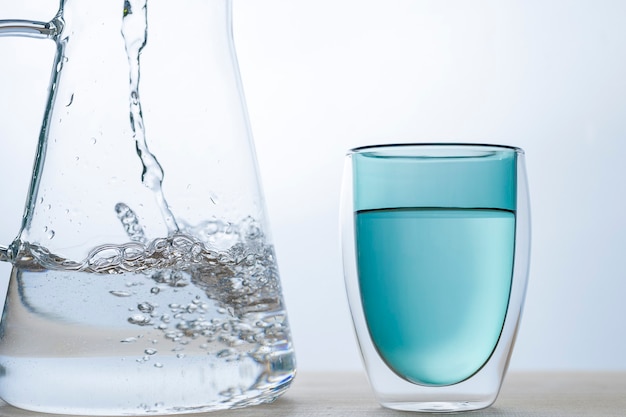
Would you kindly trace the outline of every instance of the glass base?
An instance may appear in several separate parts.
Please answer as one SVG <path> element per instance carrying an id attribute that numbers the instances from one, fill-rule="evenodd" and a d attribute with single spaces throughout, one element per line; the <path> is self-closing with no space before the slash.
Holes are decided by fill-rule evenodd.
<path id="1" fill-rule="evenodd" d="M 276 361 L 257 362 L 248 356 L 226 363 L 214 359 L 206 354 L 181 357 L 163 354 L 159 357 L 140 364 L 133 358 L 120 357 L 48 358 L 21 358 L 0 356 L 0 368 L 6 371 L 6 375 L 0 375 L 0 399 L 15 408 L 42 413 L 87 416 L 147 416 L 200 413 L 246 407 L 272 402 L 288 389 L 295 375 L 293 355 L 289 350 Z"/>
<path id="2" fill-rule="evenodd" d="M 493 402 L 475 401 L 432 401 L 430 402 L 382 402 L 380 403 L 383 407 L 396 410 L 430 413 L 450 413 L 468 411 L 478 410 L 486 408 L 490 406 Z"/>

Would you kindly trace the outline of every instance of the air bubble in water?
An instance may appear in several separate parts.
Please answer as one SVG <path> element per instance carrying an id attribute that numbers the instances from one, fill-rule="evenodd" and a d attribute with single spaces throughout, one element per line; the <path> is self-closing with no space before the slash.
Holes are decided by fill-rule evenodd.
<path id="1" fill-rule="evenodd" d="M 151 304 L 147 302 L 143 302 L 143 303 L 138 304 L 137 309 L 143 313 L 150 313 L 154 311 L 154 306 Z"/>
<path id="2" fill-rule="evenodd" d="M 232 349 L 224 349 L 218 352 L 217 352 L 216 356 L 219 358 L 227 358 L 233 356 L 235 353 L 236 352 Z"/>
<path id="3" fill-rule="evenodd" d="M 128 318 L 129 323 L 138 325 L 143 326 L 150 324 L 150 320 L 151 321 L 149 316 L 145 316 L 141 314 L 137 314 Z"/>
<path id="4" fill-rule="evenodd" d="M 205 226 L 203 232 L 208 235 L 213 235 L 217 233 L 221 228 L 218 222 L 216 221 L 210 221 L 205 224 Z"/>

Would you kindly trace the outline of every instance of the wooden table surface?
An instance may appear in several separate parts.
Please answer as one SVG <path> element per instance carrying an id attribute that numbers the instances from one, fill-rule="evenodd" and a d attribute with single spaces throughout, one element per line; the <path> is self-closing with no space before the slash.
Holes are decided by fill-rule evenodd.
<path id="1" fill-rule="evenodd" d="M 528 417 L 575 417 L 582 416 L 605 417 L 626 417 L 626 372 L 551 372 L 549 373 L 509 373 L 505 380 L 500 396 L 494 405 L 488 409 L 465 413 L 470 417 L 497 416 Z M 190 414 L 186 416 L 229 417 L 251 417 L 270 416 L 275 417 L 369 416 L 386 417 L 405 417 L 412 414 L 422 415 L 426 414 L 397 411 L 382 408 L 375 402 L 364 374 L 360 373 L 320 373 L 300 372 L 290 389 L 275 403 L 236 410 L 197 414 Z M 39 414 L 17 409 L 0 402 L 0 417 L 52 416 L 49 414 Z"/>

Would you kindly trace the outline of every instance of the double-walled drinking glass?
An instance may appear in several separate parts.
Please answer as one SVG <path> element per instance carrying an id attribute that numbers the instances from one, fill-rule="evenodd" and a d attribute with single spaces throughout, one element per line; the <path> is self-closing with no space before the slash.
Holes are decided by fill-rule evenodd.
<path id="1" fill-rule="evenodd" d="M 345 280 L 353 320 L 364 364 L 377 399 L 385 407 L 403 410 L 443 412 L 480 409 L 491 405 L 497 397 L 508 365 L 520 320 L 528 275 L 530 232 L 529 206 L 523 151 L 518 148 L 493 145 L 444 144 L 402 144 L 358 148 L 348 152 L 344 177 L 342 212 L 342 232 Z"/>

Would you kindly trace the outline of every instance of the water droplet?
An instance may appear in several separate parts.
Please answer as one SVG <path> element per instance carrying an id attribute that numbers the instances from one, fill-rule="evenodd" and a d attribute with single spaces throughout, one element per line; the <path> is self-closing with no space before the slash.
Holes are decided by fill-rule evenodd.
<path id="1" fill-rule="evenodd" d="M 121 343 L 133 343 L 137 341 L 137 338 L 133 337 L 131 337 L 121 340 Z"/>
<path id="2" fill-rule="evenodd" d="M 68 104 L 66 104 L 66 107 L 68 107 L 72 105 L 74 98 L 74 94 L 72 93 L 69 100 Z"/>
<path id="3" fill-rule="evenodd" d="M 145 349 L 144 353 L 146 353 L 148 355 L 153 355 L 157 353 L 157 350 L 153 349 Z"/>
<path id="4" fill-rule="evenodd" d="M 154 364 L 154 367 L 158 368 L 162 368 L 163 366 L 163 364 L 158 362 Z"/>
<path id="5" fill-rule="evenodd" d="M 160 288 L 156 287 L 152 287 L 150 291 L 151 293 L 156 295 L 157 294 L 160 292 Z"/>
<path id="6" fill-rule="evenodd" d="M 124 203 L 120 202 L 116 204 L 115 209 L 118 218 L 121 222 L 124 227 L 126 232 L 133 242 L 145 242 L 146 240 L 144 231 L 135 212 L 128 206 Z M 139 254 L 143 253 L 139 250 Z"/>
<path id="7" fill-rule="evenodd" d="M 97 139 L 95 137 L 91 137 L 91 143 L 95 145 L 97 143 Z"/>
<path id="8" fill-rule="evenodd" d="M 54 230 L 50 230 L 47 235 L 48 240 L 49 239 L 53 239 L 55 235 L 55 231 Z"/>
<path id="9" fill-rule="evenodd" d="M 131 293 L 124 291 L 109 291 L 110 293 L 111 294 L 118 297 L 127 297 L 131 296 Z"/>
<path id="10" fill-rule="evenodd" d="M 185 358 L 186 355 L 183 353 L 179 353 L 175 356 L 180 359 Z"/>

